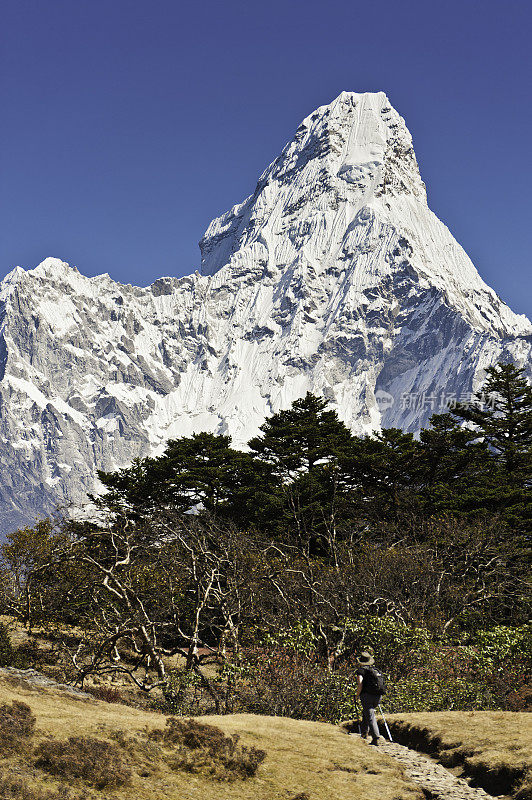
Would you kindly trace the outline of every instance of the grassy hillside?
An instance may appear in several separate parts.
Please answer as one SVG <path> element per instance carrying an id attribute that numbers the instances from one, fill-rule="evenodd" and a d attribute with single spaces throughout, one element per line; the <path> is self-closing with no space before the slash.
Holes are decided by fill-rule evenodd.
<path id="1" fill-rule="evenodd" d="M 146 730 L 165 729 L 165 717 L 121 705 L 68 697 L 58 691 L 38 689 L 19 681 L 0 678 L 0 717 L 4 718 L 13 701 L 24 702 L 36 717 L 35 733 L 27 738 L 26 750 L 22 736 L 13 752 L 3 752 L 0 758 L 0 771 L 6 783 L 25 787 L 8 793 L 3 787 L 2 796 L 31 800 L 57 800 L 61 797 L 77 800 L 82 797 L 111 797 L 121 800 L 135 798 L 139 800 L 234 800 L 364 800 L 421 800 L 422 792 L 404 777 L 400 767 L 382 753 L 367 746 L 356 737 L 348 737 L 342 730 L 331 725 L 280 718 L 240 715 L 202 719 L 229 734 L 239 733 L 241 744 L 266 750 L 266 757 L 254 777 L 222 783 L 204 775 L 171 769 L 168 749 L 163 752 L 156 743 L 146 737 Z M 128 785 L 96 790 L 81 779 L 64 781 L 37 767 L 35 751 L 43 743 L 80 736 L 91 737 L 107 741 L 119 750 L 125 766 L 131 773 Z M 66 784 L 70 794 L 57 794 L 57 790 Z"/>
<path id="2" fill-rule="evenodd" d="M 477 782 L 492 794 L 510 794 L 519 800 L 532 800 L 532 715 L 528 713 L 496 712 L 483 711 L 465 712 L 451 711 L 392 715 L 389 720 L 395 738 L 400 742 L 434 754 L 447 767 L 463 767 L 464 773 L 475 778 Z"/>

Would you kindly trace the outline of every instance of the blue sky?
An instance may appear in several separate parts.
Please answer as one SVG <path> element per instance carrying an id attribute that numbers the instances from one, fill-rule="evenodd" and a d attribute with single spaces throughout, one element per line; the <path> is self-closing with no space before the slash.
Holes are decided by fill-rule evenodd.
<path id="1" fill-rule="evenodd" d="M 0 24 L 0 98 L 4 115 L 0 131 L 1 186 L 0 274 L 17 265 L 33 267 L 49 254 L 67 260 L 89 276 L 108 271 L 115 280 L 145 285 L 162 275 L 183 275 L 200 266 L 197 243 L 211 219 L 251 193 L 258 176 L 291 137 L 302 118 L 343 91 L 385 91 L 409 125 L 431 205 L 472 258 L 484 279 L 517 311 L 532 315 L 530 280 L 531 226 L 530 221 L 532 82 L 530 53 L 532 6 L 529 2 L 382 0 L 378 3 L 337 0 L 186 2 L 158 0 L 3 0 Z"/>

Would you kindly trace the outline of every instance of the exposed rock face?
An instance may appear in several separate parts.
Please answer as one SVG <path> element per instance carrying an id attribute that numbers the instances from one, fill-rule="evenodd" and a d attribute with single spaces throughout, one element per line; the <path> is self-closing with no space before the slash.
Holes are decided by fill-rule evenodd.
<path id="1" fill-rule="evenodd" d="M 163 450 L 166 439 L 204 430 L 229 433 L 238 446 L 254 435 L 265 416 L 286 406 L 309 390 L 328 398 L 355 433 L 390 425 L 416 431 L 452 397 L 462 397 L 481 382 L 484 368 L 502 358 L 530 366 L 532 325 L 525 317 L 514 314 L 482 280 L 469 258 L 428 207 L 409 132 L 384 94 L 345 93 L 304 120 L 290 143 L 261 176 L 253 195 L 211 224 L 201 242 L 202 272 L 180 279 L 163 277 L 146 289 L 118 284 L 105 275 L 90 279 L 57 259 L 47 259 L 34 270 L 14 269 L 0 286 L 0 509 L 4 531 L 53 509 L 59 503 L 80 503 L 95 486 L 95 469 L 112 470 L 135 458 Z"/>

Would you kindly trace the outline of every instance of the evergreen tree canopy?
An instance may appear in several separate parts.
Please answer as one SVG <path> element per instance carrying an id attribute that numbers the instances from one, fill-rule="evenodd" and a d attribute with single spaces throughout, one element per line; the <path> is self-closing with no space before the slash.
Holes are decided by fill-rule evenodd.
<path id="1" fill-rule="evenodd" d="M 528 532 L 532 523 L 532 390 L 522 370 L 509 363 L 500 363 L 487 369 L 487 381 L 475 394 L 473 404 L 460 404 L 449 411 L 457 427 L 449 434 L 455 438 L 469 434 L 473 437 L 465 447 L 471 456 L 476 451 L 469 468 L 454 488 L 448 484 L 448 492 L 450 499 L 445 505 L 454 512 L 464 512 L 470 516 L 484 510 L 498 514 L 517 532 Z M 468 423 L 468 428 L 459 427 L 464 422 Z"/>
<path id="2" fill-rule="evenodd" d="M 447 414 L 432 415 L 430 422 L 431 427 L 420 432 L 420 465 L 421 469 L 420 488 L 426 503 L 426 510 L 432 513 L 442 510 L 457 509 L 459 505 L 468 505 L 466 496 L 472 495 L 474 499 L 469 505 L 473 505 L 478 499 L 480 488 L 490 480 L 490 470 L 491 466 L 487 444 L 479 438 L 477 433 L 459 425 L 449 412 Z"/>
<path id="3" fill-rule="evenodd" d="M 418 463 L 420 446 L 411 433 L 405 433 L 399 429 L 391 428 L 378 433 L 355 439 L 347 452 L 340 462 L 340 471 L 351 498 L 351 502 L 358 504 L 362 516 L 373 518 L 385 515 L 396 516 L 404 498 L 411 495 L 417 484 Z"/>
<path id="4" fill-rule="evenodd" d="M 476 474 L 484 461 L 487 453 L 487 448 L 485 443 L 479 441 L 478 434 L 466 428 L 459 426 L 450 413 L 431 416 L 430 422 L 431 427 L 420 432 L 420 441 L 423 446 L 423 457 L 426 480 L 429 485 L 444 483 L 470 478 L 472 471 Z"/>
<path id="5" fill-rule="evenodd" d="M 268 475 L 269 494 L 257 491 L 255 498 L 258 524 L 265 530 L 278 536 L 292 540 L 302 549 L 315 555 L 323 553 L 331 536 L 337 505 L 339 458 L 352 446 L 354 439 L 347 427 L 339 420 L 335 411 L 327 410 L 327 402 L 308 392 L 305 397 L 295 401 L 290 409 L 280 411 L 268 419 L 260 429 L 262 434 L 248 442 L 254 460 Z"/>
<path id="6" fill-rule="evenodd" d="M 262 435 L 251 439 L 248 444 L 255 457 L 269 466 L 273 474 L 283 481 L 289 481 L 304 471 L 310 471 L 318 464 L 325 464 L 348 447 L 354 438 L 346 426 L 339 420 L 335 411 L 325 410 L 328 402 L 309 393 L 303 398 L 295 401 L 290 409 L 280 411 L 268 419 L 260 428 Z"/>
<path id="7" fill-rule="evenodd" d="M 510 364 L 500 364 L 487 370 L 487 384 L 476 394 L 476 403 L 459 407 L 431 418 L 431 427 L 420 432 L 419 441 L 411 434 L 393 428 L 368 436 L 354 437 L 325 400 L 310 393 L 265 421 L 258 435 L 249 441 L 249 453 L 232 449 L 229 436 L 200 433 L 170 441 L 163 456 L 135 460 L 131 466 L 112 473 L 98 472 L 108 492 L 95 500 L 101 508 L 136 519 L 161 509 L 183 513 L 203 512 L 228 519 L 240 526 L 253 526 L 267 534 L 294 543 L 315 555 L 327 554 L 335 541 L 352 536 L 352 531 L 385 523 L 416 525 L 416 519 L 442 513 L 472 517 L 484 513 L 496 513 L 516 531 L 524 532 L 531 524 L 532 466 L 532 391 L 521 370 Z"/>
<path id="8" fill-rule="evenodd" d="M 498 460 L 509 473 L 518 473 L 524 469 L 529 471 L 532 448 L 532 389 L 526 379 L 524 369 L 517 368 L 511 363 L 501 363 L 487 369 L 487 380 L 481 390 L 476 392 L 474 404 L 459 404 L 449 412 L 454 416 L 471 423 L 484 440 L 495 453 Z"/>
<path id="9" fill-rule="evenodd" d="M 166 509 L 188 512 L 202 507 L 211 513 L 241 516 L 244 511 L 242 504 L 249 504 L 248 498 L 253 488 L 256 472 L 250 455 L 230 448 L 230 437 L 198 432 L 189 437 L 169 441 L 163 456 L 135 461 L 132 466 L 113 473 L 98 472 L 98 476 L 109 492 L 100 499 L 100 504 L 113 511 L 147 513 L 154 509 Z"/>

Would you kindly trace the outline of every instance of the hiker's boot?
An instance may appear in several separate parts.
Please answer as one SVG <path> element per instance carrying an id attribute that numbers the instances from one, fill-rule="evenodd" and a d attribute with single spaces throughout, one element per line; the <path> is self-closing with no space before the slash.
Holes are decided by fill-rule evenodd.
<path id="1" fill-rule="evenodd" d="M 371 745 L 378 746 L 379 744 L 379 738 L 377 737 L 373 737 L 370 743 Z"/>

